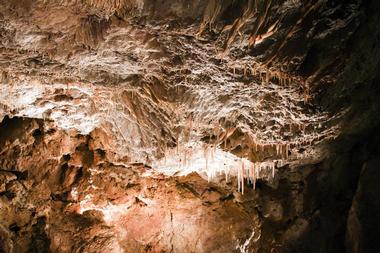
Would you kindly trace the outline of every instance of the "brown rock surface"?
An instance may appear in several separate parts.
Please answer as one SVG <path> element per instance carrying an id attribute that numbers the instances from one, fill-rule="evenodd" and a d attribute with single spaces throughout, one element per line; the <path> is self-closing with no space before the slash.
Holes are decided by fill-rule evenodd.
<path id="1" fill-rule="evenodd" d="M 379 3 L 374 0 L 241 1 L 219 0 L 204 1 L 103 0 L 9 0 L 0 1 L 0 252 L 319 252 L 377 252 L 379 229 L 378 173 L 380 110 L 379 90 L 380 56 Z"/>

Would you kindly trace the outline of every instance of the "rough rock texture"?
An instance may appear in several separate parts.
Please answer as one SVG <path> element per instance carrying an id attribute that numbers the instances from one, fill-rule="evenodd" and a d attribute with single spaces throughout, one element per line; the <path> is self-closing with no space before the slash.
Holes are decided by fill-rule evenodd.
<path id="1" fill-rule="evenodd" d="M 10 1 L 0 0 L 0 235 L 0 251 L 15 252 L 376 252 L 379 235 L 379 180 L 380 72 L 380 5 L 374 0 L 334 1 L 330 0 L 288 1 L 218 1 L 89 0 L 81 1 Z"/>
<path id="2" fill-rule="evenodd" d="M 232 252 L 247 240 L 257 240 L 260 236 L 260 230 L 254 230 L 259 224 L 257 216 L 253 217 L 228 191 L 201 179 L 196 173 L 180 178 L 167 178 L 161 175 L 148 175 L 150 168 L 137 164 L 128 165 L 110 163 L 104 150 L 98 148 L 98 144 L 104 140 L 94 132 L 88 137 L 75 132 L 68 133 L 51 128 L 40 120 L 24 118 L 5 118 L 1 126 L 2 139 L 1 167 L 10 169 L 0 171 L 0 176 L 4 178 L 1 195 L 2 239 L 2 250 L 12 252 L 48 251 L 71 252 L 83 251 L 88 252 L 161 252 L 210 252 L 215 251 Z M 244 248 L 253 248 L 247 244 Z"/>

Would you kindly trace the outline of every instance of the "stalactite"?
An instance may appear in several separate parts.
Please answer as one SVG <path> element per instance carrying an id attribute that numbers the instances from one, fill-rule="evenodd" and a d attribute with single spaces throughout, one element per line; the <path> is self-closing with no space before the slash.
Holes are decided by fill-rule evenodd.
<path id="1" fill-rule="evenodd" d="M 265 79 L 264 84 L 268 85 L 269 83 L 269 75 L 270 77 L 269 71 L 265 71 L 267 72 L 264 72 Z"/>
<path id="2" fill-rule="evenodd" d="M 256 187 L 256 167 L 254 163 L 252 164 L 253 174 L 253 189 L 257 188 Z"/>
<path id="3" fill-rule="evenodd" d="M 177 135 L 176 144 L 176 154 L 179 155 L 179 144 L 180 146 L 179 142 L 179 138 Z"/>
<path id="4" fill-rule="evenodd" d="M 238 188 L 238 192 L 240 192 L 240 183 L 241 179 L 240 170 L 239 168 L 237 171 L 237 178 Z"/>
<path id="5" fill-rule="evenodd" d="M 244 171 L 244 162 L 245 161 L 241 160 L 242 164 L 241 163 L 242 178 L 241 185 L 242 183 L 242 192 L 244 195 L 244 176 L 245 178 Z"/>
<path id="6" fill-rule="evenodd" d="M 204 147 L 203 151 L 204 149 L 204 154 L 206 165 L 206 172 L 208 169 L 208 156 L 209 156 L 208 152 L 208 148 L 207 144 L 204 144 Z"/>
<path id="7" fill-rule="evenodd" d="M 250 68 L 252 76 L 256 76 L 256 70 L 254 66 L 251 66 Z"/>
<path id="8" fill-rule="evenodd" d="M 288 158 L 289 146 L 290 145 L 286 144 L 285 153 L 285 158 L 287 161 Z"/>

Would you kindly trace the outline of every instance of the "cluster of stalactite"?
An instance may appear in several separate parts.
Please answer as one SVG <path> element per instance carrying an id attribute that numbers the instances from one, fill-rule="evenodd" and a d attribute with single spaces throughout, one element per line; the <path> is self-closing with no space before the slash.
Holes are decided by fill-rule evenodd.
<path id="1" fill-rule="evenodd" d="M 106 30 L 109 28 L 110 24 L 109 20 L 105 19 L 106 18 L 101 18 L 95 15 L 89 15 L 89 16 L 81 18 L 80 25 L 76 32 L 75 37 L 76 42 L 81 43 L 92 48 L 97 46 L 99 42 L 103 41 L 105 34 Z"/>
<path id="2" fill-rule="evenodd" d="M 278 23 L 278 20 L 274 20 L 273 24 L 269 23 L 270 18 L 273 14 L 274 8 L 285 1 L 283 0 L 257 0 L 239 1 L 231 0 L 227 1 L 219 0 L 211 0 L 205 10 L 203 20 L 200 26 L 199 34 L 203 33 L 207 26 L 212 27 L 216 22 L 225 12 L 234 7 L 237 7 L 241 9 L 241 15 L 235 18 L 232 24 L 228 24 L 223 28 L 222 32 L 228 32 L 227 39 L 224 44 L 224 50 L 233 43 L 237 35 L 241 34 L 243 28 L 248 24 L 253 24 L 251 34 L 249 38 L 249 46 L 254 46 L 254 45 L 258 38 L 268 32 L 273 31 Z M 264 33 L 265 28 L 270 28 L 265 32 Z"/>
<path id="3" fill-rule="evenodd" d="M 244 75 L 250 72 L 253 74 L 259 74 L 262 83 L 268 83 L 271 79 L 276 80 L 283 85 L 292 82 L 295 78 L 301 85 L 306 103 L 310 100 L 310 90 L 308 81 L 293 77 L 285 72 L 280 70 L 281 66 L 273 67 L 279 63 L 274 63 L 274 61 L 287 42 L 298 30 L 306 18 L 320 7 L 323 1 L 319 0 L 308 0 L 302 3 L 292 0 L 248 0 L 244 1 L 226 0 L 210 0 L 205 10 L 202 22 L 201 22 L 198 35 L 202 35 L 208 26 L 210 29 L 217 24 L 219 19 L 232 9 L 238 6 L 241 14 L 234 18 L 232 24 L 225 24 L 222 30 L 218 32 L 225 37 L 223 45 L 223 51 L 222 56 L 224 56 L 235 41 L 239 34 L 241 42 L 246 41 L 248 49 L 252 49 L 256 44 L 260 43 L 265 39 L 276 34 L 278 38 L 276 44 L 272 50 L 260 63 L 251 61 L 251 63 L 243 68 Z M 281 21 L 285 14 L 280 12 L 278 7 L 284 4 L 291 5 L 298 5 L 299 11 L 294 23 L 279 34 Z M 236 66 L 232 66 L 234 74 L 236 71 Z M 245 34 L 247 39 L 243 38 Z"/>
<path id="4" fill-rule="evenodd" d="M 249 184 L 253 185 L 252 186 L 254 190 L 256 187 L 256 180 L 260 178 L 274 178 L 275 174 L 275 167 L 278 166 L 277 164 L 281 165 L 283 161 L 282 160 L 276 161 L 261 162 L 255 163 L 251 163 L 247 165 L 244 161 L 245 160 L 241 160 L 241 165 L 237 170 L 237 175 L 238 191 L 244 193 L 244 188 L 246 180 Z"/>
<path id="5" fill-rule="evenodd" d="M 236 177 L 238 184 L 237 189 L 244 194 L 244 186 L 246 182 L 251 185 L 255 190 L 256 186 L 256 180 L 261 179 L 270 180 L 274 178 L 275 174 L 275 169 L 282 166 L 289 158 L 288 154 L 290 146 L 286 144 L 282 144 L 276 145 L 277 154 L 280 158 L 274 160 L 253 162 L 245 158 L 241 158 L 235 157 L 233 162 L 229 165 L 229 161 L 224 160 L 217 156 L 217 152 L 223 152 L 215 145 L 209 145 L 204 143 L 201 147 L 197 145 L 180 145 L 173 149 L 167 149 L 165 152 L 165 156 L 162 163 L 166 164 L 169 159 L 176 158 L 178 169 L 185 169 L 194 166 L 195 170 L 200 169 L 196 166 L 205 166 L 203 168 L 207 175 L 209 182 L 219 176 L 224 176 L 226 182 L 231 181 L 231 177 Z M 198 156 L 201 151 L 203 162 L 200 164 L 193 164 L 194 161 L 193 156 Z M 257 152 L 258 152 L 265 147 L 257 144 L 258 148 Z M 219 166 L 210 166 L 210 164 L 216 162 Z"/>
<path id="6" fill-rule="evenodd" d="M 275 150 L 275 154 L 273 154 L 273 160 L 253 162 L 246 158 L 235 157 L 235 160 L 240 160 L 240 162 L 235 162 L 232 164 L 236 167 L 231 167 L 231 164 L 225 164 L 225 160 L 217 160 L 220 158 L 215 154 L 218 152 L 226 152 L 221 149 L 220 145 L 216 145 L 204 143 L 200 145 L 184 143 L 182 144 L 178 142 L 176 148 L 165 148 L 163 162 L 165 165 L 169 159 L 176 157 L 178 169 L 189 168 L 193 166 L 200 166 L 200 164 L 193 164 L 193 156 L 197 156 L 198 152 L 202 152 L 203 158 L 201 165 L 207 174 L 209 181 L 219 176 L 224 175 L 227 183 L 229 180 L 230 176 L 237 176 L 238 186 L 239 191 L 244 192 L 244 188 L 245 180 L 255 188 L 256 180 L 260 178 L 269 180 L 275 177 L 275 168 L 283 166 L 289 159 L 290 150 L 293 146 L 287 143 L 273 144 L 265 144 L 253 143 L 255 152 L 270 152 L 271 150 Z M 212 162 L 216 162 L 221 166 L 209 166 Z"/>
<path id="7" fill-rule="evenodd" d="M 311 98 L 310 93 L 309 81 L 288 73 L 287 70 L 282 70 L 282 66 L 274 62 L 275 58 L 285 45 L 287 41 L 299 29 L 306 17 L 321 6 L 322 1 L 316 0 L 308 0 L 301 4 L 299 1 L 271 0 L 249 0 L 245 1 L 223 0 L 210 0 L 206 8 L 200 26 L 198 35 L 202 36 L 207 27 L 211 29 L 218 24 L 218 21 L 231 9 L 236 8 L 240 9 L 240 15 L 234 18 L 232 24 L 224 24 L 224 27 L 217 33 L 225 37 L 223 45 L 224 52 L 220 55 L 223 57 L 227 54 L 228 50 L 236 40 L 236 36 L 240 36 L 241 42 L 246 41 L 248 49 L 253 48 L 256 44 L 260 43 L 265 39 L 276 34 L 277 41 L 271 52 L 260 62 L 250 59 L 244 64 L 239 63 L 237 64 L 232 63 L 231 70 L 234 74 L 238 73 L 247 76 L 251 75 L 256 76 L 260 79 L 261 83 L 268 84 L 271 80 L 283 86 L 292 83 L 299 84 L 302 89 L 305 102 L 309 102 Z M 285 14 L 279 11 L 279 7 L 284 4 L 289 5 L 299 5 L 299 12 L 293 24 L 279 35 L 280 21 Z"/>
<path id="8" fill-rule="evenodd" d="M 293 140 L 275 140 L 269 141 L 261 140 L 256 136 L 249 133 L 244 133 L 236 127 L 223 127 L 222 125 L 216 124 L 206 136 L 198 131 L 202 124 L 200 119 L 195 119 L 188 117 L 184 122 L 182 131 L 177 137 L 175 145 L 170 147 L 166 145 L 161 149 L 164 156 L 162 162 L 167 168 L 176 167 L 177 172 L 189 171 L 202 171 L 206 173 L 209 181 L 224 175 L 226 182 L 230 181 L 230 177 L 237 177 L 239 191 L 244 192 L 244 187 L 245 181 L 255 189 L 256 179 L 272 180 L 275 175 L 275 169 L 283 165 L 296 159 L 302 159 L 307 158 L 308 152 L 299 151 L 305 148 L 317 143 L 325 137 L 323 133 L 313 133 L 310 135 L 305 135 Z M 295 130 L 305 133 L 306 125 L 302 123 L 293 123 L 289 125 L 289 131 Z M 232 154 L 234 162 L 224 160 L 219 154 L 224 152 L 226 154 Z M 242 140 L 244 143 L 244 148 L 249 152 L 235 153 L 234 151 L 237 147 L 242 145 Z M 245 135 L 242 139 L 238 138 L 241 134 Z"/>
<path id="9" fill-rule="evenodd" d="M 277 67 L 273 66 L 269 66 L 265 64 L 251 60 L 251 63 L 244 63 L 240 62 L 238 63 L 234 62 L 229 64 L 229 71 L 235 75 L 241 75 L 245 77 L 253 76 L 257 78 L 261 84 L 268 84 L 272 82 L 282 86 L 289 86 L 292 84 L 299 84 L 303 91 L 304 101 L 307 102 L 311 99 L 310 92 L 309 82 L 298 76 L 292 75 L 284 71 Z"/>
<path id="10" fill-rule="evenodd" d="M 200 36 L 204 32 L 207 27 L 212 27 L 217 23 L 218 19 L 232 9 L 236 8 L 240 9 L 240 15 L 234 18 L 232 24 L 226 24 L 222 30 L 222 32 L 228 32 L 224 45 L 224 49 L 226 49 L 234 42 L 236 37 L 243 34 L 245 29 L 247 29 L 249 34 L 248 43 L 248 47 L 253 47 L 256 43 L 264 38 L 268 37 L 274 33 L 278 27 L 282 18 L 282 14 L 278 12 L 278 7 L 284 4 L 300 4 L 300 10 L 299 15 L 294 24 L 289 29 L 282 40 L 283 41 L 276 50 L 280 50 L 287 38 L 289 38 L 297 29 L 297 28 L 310 13 L 321 5 L 323 1 L 317 0 L 309 0 L 302 3 L 302 4 L 297 1 L 275 0 L 247 0 L 243 1 L 229 0 L 211 0 L 206 7 L 199 31 Z M 272 60 L 273 59 L 269 59 L 268 63 Z"/>

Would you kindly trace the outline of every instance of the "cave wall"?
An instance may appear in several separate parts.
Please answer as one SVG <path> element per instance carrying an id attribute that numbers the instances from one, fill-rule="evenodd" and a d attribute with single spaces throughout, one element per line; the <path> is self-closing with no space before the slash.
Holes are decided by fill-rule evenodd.
<path id="1" fill-rule="evenodd" d="M 288 170 L 280 172 L 280 182 L 285 185 L 289 185 L 289 189 L 278 190 L 277 194 L 287 193 L 285 198 L 289 200 L 294 207 L 288 220 L 291 225 L 286 224 L 284 219 L 281 229 L 288 227 L 287 231 L 298 230 L 299 235 L 281 246 L 284 252 L 378 252 L 379 224 L 379 172 L 378 156 L 380 158 L 379 145 L 380 114 L 379 63 L 380 56 L 379 1 L 363 1 L 357 15 L 360 21 L 358 26 L 347 39 L 348 43 L 345 48 L 334 52 L 340 55 L 337 60 L 345 62 L 343 71 L 339 73 L 336 82 L 328 84 L 322 80 L 315 83 L 322 91 L 316 98 L 322 106 L 328 109 L 333 116 L 343 109 L 348 110 L 342 121 L 342 132 L 337 138 L 326 145 L 327 157 L 316 164 L 292 169 L 297 177 L 293 178 Z M 321 43 L 323 47 L 335 48 L 335 44 Z M 335 69 L 330 67 L 331 75 L 336 74 Z M 297 205 L 303 205 L 297 212 Z M 266 225 L 270 231 L 272 224 Z M 321 52 L 317 57 L 323 57 Z"/>
<path id="2" fill-rule="evenodd" d="M 284 63 L 290 72 L 309 79 L 315 102 L 334 117 L 345 109 L 345 115 L 337 120 L 343 130 L 338 137 L 323 144 L 324 155 L 322 159 L 280 167 L 273 183 L 259 180 L 255 191 L 250 190 L 243 196 L 230 184 L 225 188 L 208 184 L 197 175 L 181 178 L 166 178 L 144 179 L 139 176 L 150 169 L 142 164 L 123 166 L 112 164 L 104 147 L 94 145 L 94 139 L 108 139 L 94 131 L 88 136 L 45 129 L 42 121 L 37 119 L 5 118 L 1 126 L 0 139 L 1 152 L 0 165 L 2 213 L 3 221 L 0 228 L 0 248 L 7 252 L 43 252 L 52 251 L 69 252 L 80 250 L 89 252 L 122 248 L 150 252 L 165 251 L 192 252 L 230 252 L 246 250 L 260 252 L 376 252 L 379 235 L 379 180 L 380 74 L 380 14 L 379 1 L 332 1 L 326 1 L 300 23 L 301 29 L 280 48 L 284 37 L 301 13 L 287 11 L 278 33 L 268 40 L 244 52 L 265 61 L 275 55 L 274 63 Z M 93 50 L 102 42 L 111 24 L 116 26 L 131 13 L 140 17 L 159 19 L 178 17 L 201 21 L 206 7 L 205 1 L 134 1 L 82 1 L 78 11 L 83 17 L 72 16 L 80 24 L 66 27 L 77 43 Z M 106 189 L 106 197 L 94 200 L 97 207 L 107 207 L 106 203 L 127 205 L 132 211 L 126 215 L 124 226 L 133 229 L 133 237 L 114 237 L 120 232 L 99 212 L 89 210 L 79 213 L 80 203 L 86 200 L 86 194 L 100 194 L 99 189 L 91 189 L 86 178 L 91 174 L 90 166 L 100 173 L 94 176 L 97 187 Z M 43 2 L 21 1 L 10 1 L 6 3 L 18 16 L 27 15 L 34 5 Z M 223 25 L 231 23 L 245 9 L 241 6 L 232 5 L 234 12 L 227 16 L 228 8 L 217 18 Z M 148 235 L 154 237 L 162 230 L 169 239 L 165 241 L 144 237 L 145 227 L 150 227 Z M 143 220 L 146 214 L 157 211 L 157 216 L 140 223 L 133 218 L 135 214 Z M 219 27 L 205 31 L 204 37 L 214 39 Z M 74 8 L 77 3 L 57 1 L 57 6 L 66 5 Z M 243 52 L 232 44 L 230 50 L 234 56 Z M 195 233 L 208 234 L 201 241 L 191 236 Z M 145 200 L 146 196 L 161 203 L 156 206 Z M 62 139 L 73 144 L 61 149 Z M 74 188 L 80 188 L 83 193 L 76 197 Z M 88 14 L 86 8 L 90 8 L 96 15 Z M 8 77 L 3 74 L 2 82 L 7 83 Z M 181 227 L 185 220 L 190 226 Z M 151 221 L 158 227 L 151 229 Z M 231 6 L 231 2 L 226 0 L 226 6 Z M 253 235 L 252 227 L 258 228 Z M 185 239 L 181 237 L 181 232 L 186 234 Z M 163 200 L 161 194 L 169 199 Z M 111 79 L 106 76 L 102 81 Z M 168 205 L 172 210 L 165 210 Z"/>

